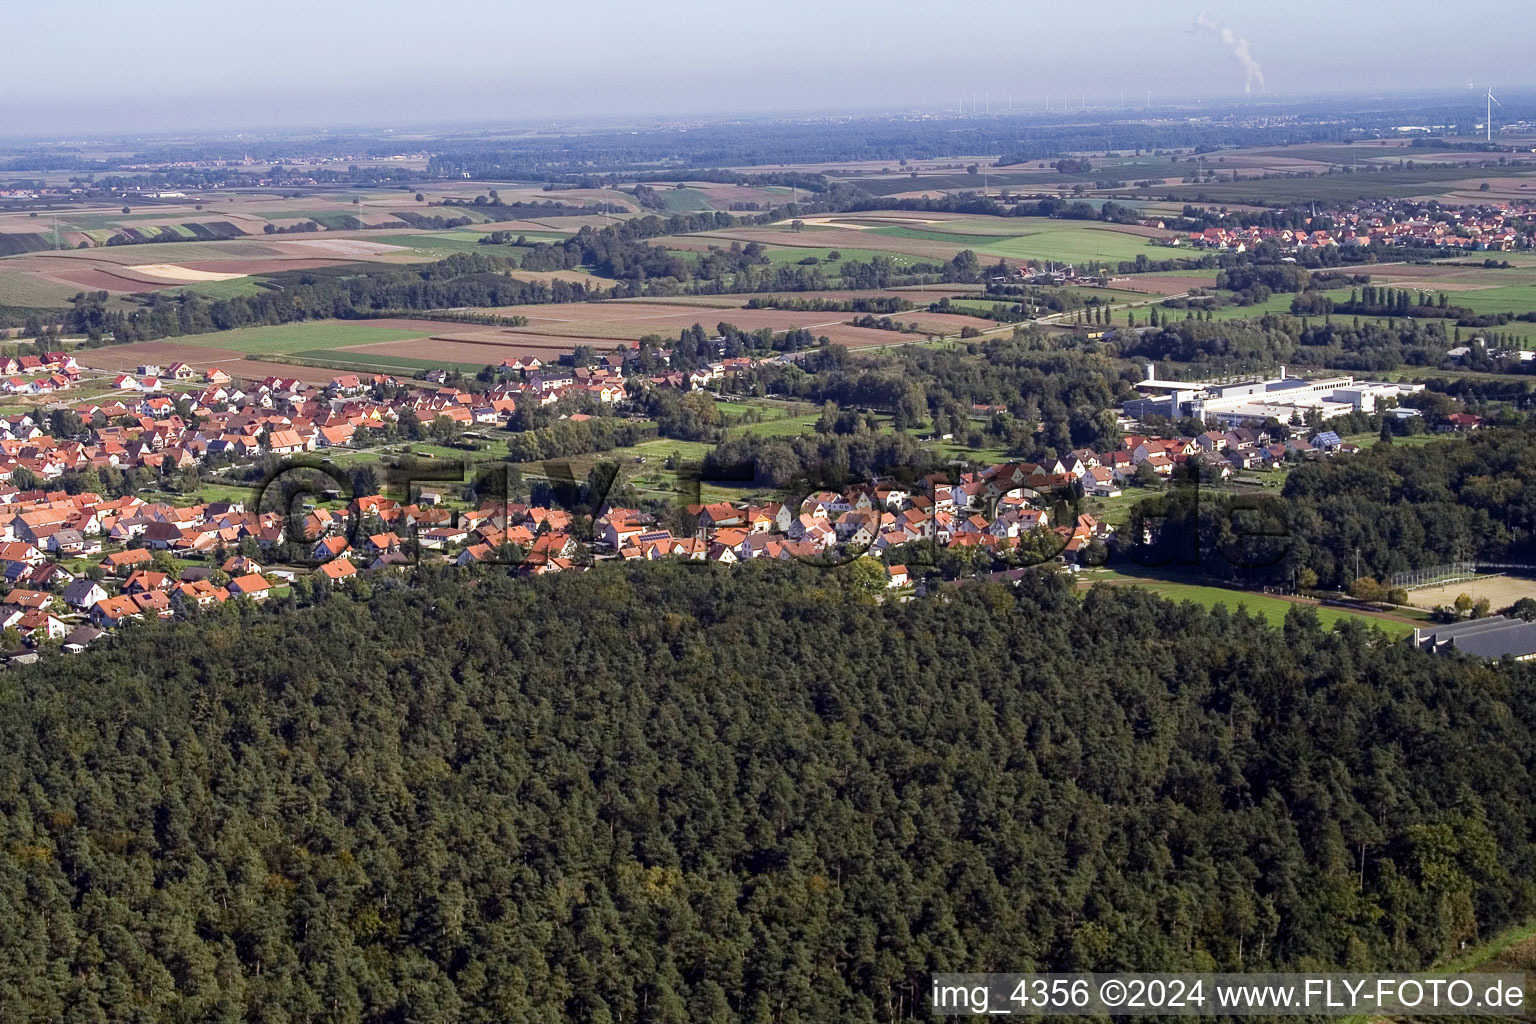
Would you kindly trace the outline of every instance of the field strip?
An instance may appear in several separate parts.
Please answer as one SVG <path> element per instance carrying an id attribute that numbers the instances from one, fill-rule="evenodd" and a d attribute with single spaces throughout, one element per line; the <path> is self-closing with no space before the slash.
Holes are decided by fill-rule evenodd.
<path id="1" fill-rule="evenodd" d="M 149 276 L 174 281 L 199 282 L 232 280 L 246 277 L 246 274 L 197 270 L 173 264 L 144 264 L 142 265 L 129 265 L 125 269 Z"/>

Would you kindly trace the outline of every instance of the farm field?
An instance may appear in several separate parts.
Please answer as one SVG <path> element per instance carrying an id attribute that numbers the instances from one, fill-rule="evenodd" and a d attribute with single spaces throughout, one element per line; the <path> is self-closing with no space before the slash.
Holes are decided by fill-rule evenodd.
<path id="1" fill-rule="evenodd" d="M 164 366 L 175 361 L 185 362 L 199 370 L 216 366 L 236 377 L 246 379 L 276 376 L 292 377 L 307 382 L 321 384 L 329 382 L 335 374 L 312 367 L 272 360 L 253 360 L 236 350 L 198 343 L 188 339 L 177 339 L 113 345 L 93 349 L 79 348 L 73 352 L 81 365 L 93 369 L 117 372 L 133 371 L 137 366 L 148 364 Z M 219 335 L 204 335 L 199 337 L 210 340 L 218 339 Z"/>
<path id="2" fill-rule="evenodd" d="M 1434 197 L 1448 190 L 1454 191 L 1469 181 L 1474 189 L 1485 179 L 1474 167 L 1433 166 L 1388 170 L 1366 174 L 1324 174 L 1313 177 L 1254 179 L 1234 182 L 1226 181 L 1167 186 L 1166 191 L 1186 200 L 1216 203 L 1251 202 L 1267 204 L 1307 202 L 1311 200 L 1345 202 L 1370 197 Z M 1527 174 L 1517 176 L 1536 183 L 1536 179 Z M 1507 171 L 1496 176 L 1490 169 L 1489 176 L 1510 177 Z"/>
<path id="3" fill-rule="evenodd" d="M 1171 234 L 1153 229 L 1091 221 L 1067 221 L 1036 218 L 967 217 L 939 220 L 942 214 L 877 217 L 867 214 L 805 219 L 803 229 L 797 232 L 788 223 L 727 229 L 674 239 L 682 248 L 687 239 L 717 238 L 726 241 L 756 241 L 773 246 L 787 246 L 821 257 L 834 248 L 846 259 L 868 259 L 871 252 L 899 253 L 924 261 L 948 260 L 964 249 L 972 249 L 980 255 L 1017 260 L 1031 259 L 1070 262 L 1134 260 L 1137 255 L 1166 256 L 1168 251 L 1152 248 L 1149 240 Z"/>
<path id="4" fill-rule="evenodd" d="M 309 350 L 320 350 L 406 339 L 419 336 L 421 331 L 376 325 L 370 322 L 313 321 L 301 323 L 247 328 L 170 340 L 171 345 L 185 343 L 197 346 L 202 341 L 215 341 L 218 347 L 244 354 L 263 355 L 279 355 Z M 439 329 L 444 325 L 432 324 Z"/>
<path id="5" fill-rule="evenodd" d="M 1171 250 L 1153 247 L 1148 237 L 1098 222 L 1052 222 L 1047 225 L 1009 239 L 1001 239 L 976 248 L 977 254 L 1018 259 L 1047 260 L 1073 262 L 1134 260 L 1140 254 L 1150 258 L 1166 258 Z"/>
<path id="6" fill-rule="evenodd" d="M 767 328 L 779 333 L 799 326 L 830 337 L 832 341 L 857 347 L 894 343 L 915 338 L 895 332 L 847 325 L 858 313 L 742 308 L 746 295 L 722 308 L 719 297 L 700 297 L 700 301 L 630 300 L 499 307 L 484 312 L 526 316 L 530 322 L 526 328 L 496 328 L 496 340 L 514 344 L 512 336 L 563 340 L 564 344 L 592 343 L 594 347 L 611 348 L 618 342 L 637 340 L 649 334 L 672 336 L 696 323 L 713 332 L 719 323 L 728 322 L 747 332 Z M 938 334 L 958 334 L 966 325 L 984 329 L 995 325 L 984 319 L 952 314 L 936 314 L 920 309 L 892 315 L 902 323 L 918 323 L 923 331 Z M 436 334 L 451 333 L 457 338 L 465 332 L 438 325 Z M 922 302 L 922 294 L 913 294 L 912 300 Z"/>

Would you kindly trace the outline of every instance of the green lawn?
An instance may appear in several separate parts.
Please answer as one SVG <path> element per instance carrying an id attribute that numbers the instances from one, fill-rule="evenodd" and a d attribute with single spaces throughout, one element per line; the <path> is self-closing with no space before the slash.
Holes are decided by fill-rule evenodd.
<path id="1" fill-rule="evenodd" d="M 1270 596 L 1216 587 L 1129 576 L 1114 572 L 1099 572 L 1084 576 L 1087 582 L 1112 581 L 1118 585 L 1133 585 L 1174 602 L 1190 601 L 1207 608 L 1221 604 L 1234 611 L 1241 605 L 1250 613 L 1261 615 L 1272 625 L 1282 625 L 1286 614 L 1297 603 Z M 1413 627 L 1409 623 L 1360 614 L 1344 609 L 1311 604 L 1324 628 L 1332 629 L 1346 619 L 1355 619 L 1380 628 L 1393 637 L 1407 635 Z"/>
<path id="2" fill-rule="evenodd" d="M 422 337 L 424 332 L 374 326 L 364 322 L 314 321 L 292 324 L 246 328 L 220 332 L 215 335 L 190 335 L 168 340 L 201 345 L 211 344 L 253 355 L 279 355 L 371 344 Z"/>
<path id="3" fill-rule="evenodd" d="M 1218 321 L 1252 318 L 1259 318 L 1269 314 L 1291 315 L 1291 304 L 1296 296 L 1291 293 L 1276 293 L 1264 302 L 1246 306 L 1234 305 L 1224 306 L 1213 311 L 1212 318 Z M 1349 289 L 1336 289 L 1322 293 L 1337 302 L 1349 300 Z M 1160 310 L 1160 317 L 1164 312 L 1171 320 L 1181 319 L 1186 311 L 1175 309 L 1173 310 Z"/>
<path id="4" fill-rule="evenodd" d="M 751 423 L 741 423 L 732 425 L 727 433 L 733 438 L 744 436 L 777 437 L 788 437 L 813 433 L 815 425 L 820 417 L 820 412 L 796 416 L 788 416 Z"/>

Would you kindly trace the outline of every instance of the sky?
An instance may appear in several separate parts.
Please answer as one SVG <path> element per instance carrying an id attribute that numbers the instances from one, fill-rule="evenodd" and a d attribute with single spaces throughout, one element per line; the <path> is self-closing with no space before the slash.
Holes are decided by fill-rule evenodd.
<path id="1" fill-rule="evenodd" d="M 1097 0 L 1092 4 L 997 0 L 783 0 L 767 5 L 695 0 L 539 2 L 520 0 L 268 0 L 241 4 L 200 0 L 80 0 L 75 5 L 9 4 L 3 22 L 11 44 L 0 62 L 0 133 L 62 135 L 127 131 L 237 130 L 306 125 L 401 126 L 487 120 L 528 122 L 791 113 L 950 110 L 990 97 L 993 111 L 1060 109 L 1064 96 L 1102 106 L 1176 99 L 1232 100 L 1261 90 L 1237 54 L 1243 41 L 1269 96 L 1404 91 L 1512 91 L 1536 85 L 1536 66 L 1529 61 L 1531 0 L 1285 0 Z"/>

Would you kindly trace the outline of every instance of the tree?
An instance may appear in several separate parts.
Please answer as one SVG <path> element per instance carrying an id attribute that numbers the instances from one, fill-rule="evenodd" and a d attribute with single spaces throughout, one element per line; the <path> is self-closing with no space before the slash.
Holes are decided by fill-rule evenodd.
<path id="1" fill-rule="evenodd" d="M 350 480 L 352 491 L 354 497 L 364 497 L 379 494 L 381 490 L 380 480 L 375 466 L 370 463 L 362 463 L 352 470 L 350 474 Z"/>
<path id="2" fill-rule="evenodd" d="M 1382 586 L 1375 578 L 1368 576 L 1360 576 L 1351 582 L 1348 592 L 1351 597 L 1357 600 L 1368 603 L 1376 603 L 1381 601 L 1384 595 Z"/>
<path id="3" fill-rule="evenodd" d="M 851 586 L 856 590 L 868 594 L 879 594 L 888 588 L 889 575 L 883 563 L 872 557 L 865 555 L 850 563 L 847 569 Z"/>

